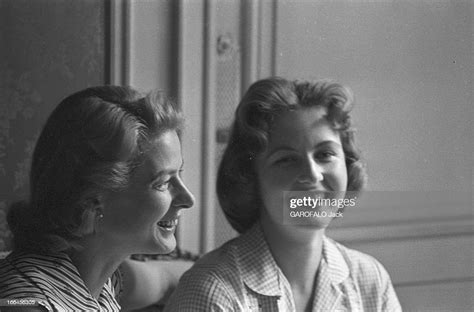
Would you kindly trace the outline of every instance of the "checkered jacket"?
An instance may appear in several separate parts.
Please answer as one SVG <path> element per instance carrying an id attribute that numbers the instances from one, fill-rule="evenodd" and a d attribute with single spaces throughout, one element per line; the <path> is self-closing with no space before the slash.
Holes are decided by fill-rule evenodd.
<path id="1" fill-rule="evenodd" d="M 165 311 L 265 311 L 295 311 L 295 305 L 290 285 L 272 256 L 259 225 L 255 226 L 246 233 L 204 256 L 187 272 L 183 275 L 175 292 L 168 303 Z M 323 253 L 317 279 L 312 311 L 401 311 L 400 305 L 387 272 L 377 260 L 370 256 L 347 248 L 325 236 L 323 243 Z"/>

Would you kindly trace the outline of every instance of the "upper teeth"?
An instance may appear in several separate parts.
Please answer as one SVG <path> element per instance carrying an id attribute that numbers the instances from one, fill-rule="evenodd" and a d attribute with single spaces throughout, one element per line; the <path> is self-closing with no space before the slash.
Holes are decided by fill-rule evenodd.
<path id="1" fill-rule="evenodd" d="M 174 220 L 166 220 L 160 221 L 159 220 L 158 225 L 164 227 L 169 227 L 176 226 L 178 224 L 178 220 L 176 219 L 172 219 Z"/>

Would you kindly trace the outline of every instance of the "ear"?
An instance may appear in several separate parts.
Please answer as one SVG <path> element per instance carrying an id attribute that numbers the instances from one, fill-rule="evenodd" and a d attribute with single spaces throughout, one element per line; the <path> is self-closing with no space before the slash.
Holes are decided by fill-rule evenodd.
<path id="1" fill-rule="evenodd" d="M 80 237 L 96 233 L 99 225 L 99 221 L 103 218 L 103 206 L 100 197 L 96 197 L 92 198 L 89 198 L 83 201 L 82 206 L 81 204 L 82 212 L 80 219 L 82 221 L 75 232 L 75 234 Z"/>

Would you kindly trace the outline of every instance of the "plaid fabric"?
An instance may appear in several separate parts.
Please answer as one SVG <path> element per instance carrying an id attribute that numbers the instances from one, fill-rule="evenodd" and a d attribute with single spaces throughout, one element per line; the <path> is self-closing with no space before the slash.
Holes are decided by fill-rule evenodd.
<path id="1" fill-rule="evenodd" d="M 254 226 L 251 230 L 203 257 L 187 272 L 181 278 L 178 287 L 168 303 L 165 311 L 263 311 L 267 312 L 278 311 L 295 311 L 295 305 L 290 285 L 273 258 L 259 226 Z M 370 256 L 347 248 L 326 237 L 323 244 L 323 256 L 319 268 L 312 311 L 401 311 L 401 308 L 387 272 L 379 262 Z"/>
<path id="2" fill-rule="evenodd" d="M 49 311 L 119 311 L 120 307 L 116 300 L 116 289 L 113 288 L 120 285 L 120 276 L 114 276 L 113 280 L 109 279 L 103 288 L 98 299 L 93 298 L 86 287 L 77 270 L 67 255 L 62 253 L 55 255 L 43 255 L 31 254 L 20 252 L 13 252 L 5 259 L 0 260 L 0 299 L 34 299 Z"/>

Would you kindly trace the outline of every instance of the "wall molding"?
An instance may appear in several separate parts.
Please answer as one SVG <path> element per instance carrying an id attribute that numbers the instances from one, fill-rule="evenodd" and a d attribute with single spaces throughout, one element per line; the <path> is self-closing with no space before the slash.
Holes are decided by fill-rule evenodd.
<path id="1" fill-rule="evenodd" d="M 217 34 L 216 27 L 216 15 L 217 1 L 213 0 L 206 0 L 204 6 L 204 21 L 203 25 L 204 37 L 204 59 L 203 82 L 203 97 L 202 101 L 203 105 L 203 112 L 202 129 L 203 133 L 202 140 L 202 156 L 202 179 L 201 208 L 202 212 L 201 225 L 201 251 L 206 252 L 214 248 L 215 210 L 215 189 L 214 187 L 216 178 L 215 161 L 216 148 L 215 135 L 216 135 L 215 118 L 216 102 L 215 104 L 216 88 L 217 56 L 216 49 Z"/>
<path id="2" fill-rule="evenodd" d="M 276 25 L 277 1 L 251 0 L 246 0 L 243 4 L 243 14 L 242 35 L 243 39 L 242 68 L 242 94 L 244 94 L 248 87 L 256 80 L 276 75 Z"/>
<path id="3" fill-rule="evenodd" d="M 241 26 L 242 30 L 242 60 L 241 67 L 242 65 L 241 76 L 241 94 L 244 94 L 250 85 L 258 79 L 259 53 L 259 38 L 261 34 L 261 24 L 258 22 L 261 21 L 260 1 L 244 0 L 242 7 L 242 22 Z"/>
<path id="4" fill-rule="evenodd" d="M 388 226 L 401 223 L 410 224 L 428 222 L 436 222 L 446 220 L 461 219 L 466 218 L 472 220 L 473 216 L 473 211 L 472 192 L 463 191 L 370 191 L 364 191 L 356 200 L 356 205 L 353 207 L 346 207 L 343 213 L 344 217 L 333 221 L 333 226 L 337 228 L 342 227 L 358 227 L 375 226 L 379 225 Z"/>
<path id="5" fill-rule="evenodd" d="M 178 0 L 175 7 L 177 20 L 175 24 L 176 28 L 177 71 L 176 75 L 178 104 L 180 103 L 186 118 L 185 134 L 182 138 L 183 155 L 185 163 L 185 169 L 183 177 L 188 188 L 194 193 L 195 201 L 194 207 L 183 212 L 180 218 L 180 223 L 184 226 L 179 226 L 177 236 L 179 246 L 183 249 L 198 253 L 204 252 L 208 245 L 209 237 L 213 232 L 201 234 L 212 219 L 205 215 L 209 213 L 208 201 L 209 189 L 204 181 L 210 173 L 205 176 L 203 172 L 209 164 L 203 166 L 205 152 L 206 147 L 204 141 L 204 120 L 207 108 L 204 101 L 207 96 L 204 77 L 206 70 L 204 52 L 204 3 L 191 0 Z"/>
<path id="6" fill-rule="evenodd" d="M 131 5 L 130 0 L 112 0 L 108 2 L 107 13 L 110 19 L 109 26 L 109 49 L 108 53 L 109 61 L 107 83 L 114 85 L 129 85 L 130 81 L 130 42 L 131 30 L 130 32 Z"/>
<path id="7" fill-rule="evenodd" d="M 332 238 L 343 243 L 367 243 L 384 241 L 407 240 L 433 238 L 450 236 L 469 235 L 474 234 L 474 230 L 472 222 L 472 218 L 454 218 L 456 219 L 428 220 L 421 221 L 406 223 L 408 222 L 379 225 L 374 225 L 370 226 L 364 225 L 349 227 L 330 227 L 327 231 L 327 235 Z"/>

